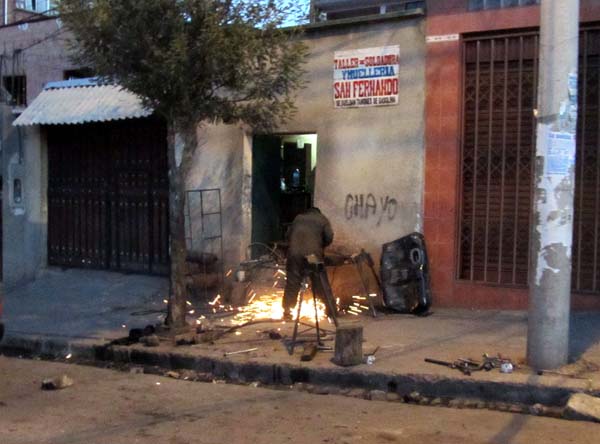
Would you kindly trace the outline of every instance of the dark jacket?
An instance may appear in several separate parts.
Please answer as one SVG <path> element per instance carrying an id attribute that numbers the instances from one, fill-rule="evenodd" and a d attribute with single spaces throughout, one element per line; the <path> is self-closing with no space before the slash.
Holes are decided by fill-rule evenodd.
<path id="1" fill-rule="evenodd" d="M 295 218 L 287 233 L 287 239 L 289 243 L 288 256 L 304 257 L 313 253 L 322 260 L 324 259 L 324 248 L 332 243 L 334 234 L 329 221 L 317 208 L 311 208 Z"/>

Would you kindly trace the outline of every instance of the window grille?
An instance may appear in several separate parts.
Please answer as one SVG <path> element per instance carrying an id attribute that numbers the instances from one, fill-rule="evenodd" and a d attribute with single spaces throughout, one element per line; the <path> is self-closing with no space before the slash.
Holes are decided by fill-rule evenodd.
<path id="1" fill-rule="evenodd" d="M 535 121 L 532 110 L 536 107 L 538 38 L 536 33 L 464 39 L 463 124 L 461 155 L 461 192 L 459 216 L 458 279 L 495 284 L 526 286 L 529 266 L 529 242 L 531 225 L 533 165 L 535 146 Z M 578 292 L 600 293 L 600 28 L 584 28 L 580 34 L 579 91 L 574 224 L 572 262 L 572 288 Z"/>
<path id="2" fill-rule="evenodd" d="M 56 0 L 17 0 L 16 5 L 17 8 L 29 11 L 40 13 L 48 13 L 56 7 Z"/>
<path id="3" fill-rule="evenodd" d="M 27 102 L 26 76 L 20 76 L 4 76 L 2 79 L 2 85 L 7 94 L 7 103 L 12 106 L 18 106 L 16 107 L 26 106 Z"/>
<path id="4" fill-rule="evenodd" d="M 539 4 L 539 0 L 469 0 L 469 10 L 481 10 L 502 8 L 520 6 L 526 6 L 530 5 Z"/>
<path id="5" fill-rule="evenodd" d="M 533 113 L 537 78 L 537 35 L 512 36 L 465 41 L 464 107 L 463 112 L 462 177 L 459 254 L 459 279 L 501 284 L 525 285 L 527 281 L 532 179 L 532 162 L 534 150 L 535 124 Z"/>
<path id="6" fill-rule="evenodd" d="M 580 46 L 578 123 L 577 136 L 575 206 L 572 261 L 573 267 L 572 284 L 574 290 L 581 292 L 600 292 L 600 144 L 600 29 L 584 29 L 580 34 Z"/>

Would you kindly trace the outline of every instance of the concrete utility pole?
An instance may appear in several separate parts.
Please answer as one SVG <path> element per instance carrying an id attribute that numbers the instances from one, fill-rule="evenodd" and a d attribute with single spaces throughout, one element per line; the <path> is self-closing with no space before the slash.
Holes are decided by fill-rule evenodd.
<path id="1" fill-rule="evenodd" d="M 541 0 L 541 27 L 539 73 L 537 138 L 534 191 L 534 207 L 530 253 L 531 257 L 527 355 L 529 364 L 536 369 L 553 369 L 566 364 L 568 357 L 571 281 L 571 261 L 575 180 L 575 139 L 577 120 L 577 83 L 579 28 L 579 0 Z"/>

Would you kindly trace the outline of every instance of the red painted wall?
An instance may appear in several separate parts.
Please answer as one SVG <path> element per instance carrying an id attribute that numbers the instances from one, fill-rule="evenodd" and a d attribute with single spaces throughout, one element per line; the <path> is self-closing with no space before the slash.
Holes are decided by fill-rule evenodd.
<path id="1" fill-rule="evenodd" d="M 523 309 L 527 307 L 528 299 L 527 289 L 505 287 L 472 283 L 456 280 L 456 266 L 457 210 L 458 206 L 461 120 L 461 88 L 462 78 L 461 41 L 453 41 L 427 44 L 426 90 L 426 136 L 424 211 L 424 227 L 431 263 L 431 274 L 436 306 L 447 307 L 512 309 Z M 426 35 L 433 36 L 530 28 L 539 26 L 539 6 L 519 7 L 473 12 L 467 10 L 468 0 L 429 0 Z M 595 0 L 582 0 L 581 13 L 582 22 L 600 21 L 600 3 Z M 573 307 L 580 309 L 600 309 L 600 296 L 577 295 L 573 295 Z"/>

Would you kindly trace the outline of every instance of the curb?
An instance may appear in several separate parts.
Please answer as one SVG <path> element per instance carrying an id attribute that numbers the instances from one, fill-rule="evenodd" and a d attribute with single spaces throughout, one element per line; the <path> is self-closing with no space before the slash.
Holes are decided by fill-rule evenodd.
<path id="1" fill-rule="evenodd" d="M 299 383 L 347 389 L 376 390 L 405 396 L 418 391 L 423 397 L 453 399 L 458 398 L 532 406 L 538 404 L 553 407 L 565 406 L 571 394 L 584 392 L 596 396 L 600 395 L 578 387 L 559 387 L 530 383 L 523 383 L 470 380 L 423 374 L 400 374 L 353 370 L 348 368 L 311 368 L 285 364 L 253 362 L 194 355 L 183 352 L 168 352 L 132 347 L 107 345 L 98 341 L 93 342 L 53 337 L 14 335 L 8 334 L 0 345 L 0 354 L 63 360 L 70 354 L 69 362 L 76 363 L 114 364 L 158 367 L 165 370 L 189 370 L 211 375 L 216 379 L 223 379 L 236 383 L 249 383 L 258 382 L 265 385 L 291 385 Z"/>

